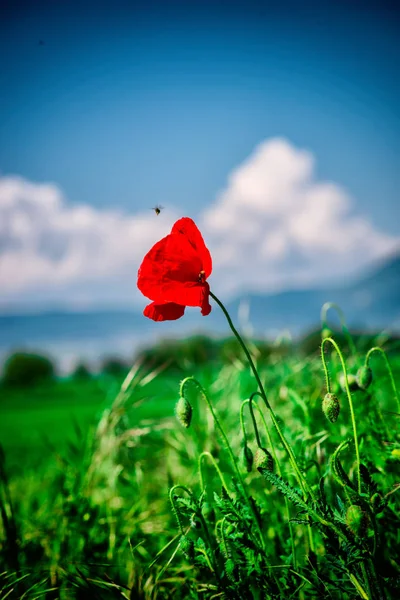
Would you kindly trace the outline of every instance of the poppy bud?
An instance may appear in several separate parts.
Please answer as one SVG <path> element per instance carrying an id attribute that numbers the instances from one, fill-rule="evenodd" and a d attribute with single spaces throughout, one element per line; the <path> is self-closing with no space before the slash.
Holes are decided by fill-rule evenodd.
<path id="1" fill-rule="evenodd" d="M 331 423 L 335 423 L 339 415 L 340 409 L 340 404 L 338 399 L 336 395 L 331 393 L 327 393 L 324 398 L 322 404 L 322 409 L 326 417 Z"/>
<path id="2" fill-rule="evenodd" d="M 360 367 L 357 373 L 357 379 L 358 385 L 361 389 L 366 390 L 370 385 L 372 381 L 373 376 L 372 374 L 372 370 L 369 366 L 365 365 L 361 367 Z"/>
<path id="3" fill-rule="evenodd" d="M 176 404 L 175 409 L 176 416 L 180 423 L 186 428 L 190 426 L 192 415 L 193 410 L 191 405 L 185 397 L 181 396 Z"/>
<path id="4" fill-rule="evenodd" d="M 253 453 L 249 446 L 248 446 L 246 442 L 243 447 L 241 453 L 241 462 L 246 469 L 248 473 L 252 470 L 253 460 L 254 460 Z"/>
<path id="5" fill-rule="evenodd" d="M 348 527 L 353 534 L 357 536 L 362 536 L 365 532 L 367 528 L 368 524 L 368 515 L 363 511 L 359 505 L 350 505 L 346 512 L 346 522 Z"/>
<path id="6" fill-rule="evenodd" d="M 257 470 L 266 470 L 272 473 L 273 469 L 273 459 L 271 455 L 268 450 L 259 447 L 256 451 L 254 458 L 254 464 Z"/>
<path id="7" fill-rule="evenodd" d="M 347 380 L 350 392 L 351 391 L 355 391 L 359 390 L 359 387 L 356 376 L 352 374 L 347 374 Z M 345 378 L 344 374 L 342 373 L 339 377 L 339 382 L 340 386 L 344 392 L 346 391 Z"/>
<path id="8" fill-rule="evenodd" d="M 188 561 L 193 561 L 195 556 L 195 548 L 193 540 L 186 536 L 182 536 L 180 542 L 180 546 L 185 557 Z"/>

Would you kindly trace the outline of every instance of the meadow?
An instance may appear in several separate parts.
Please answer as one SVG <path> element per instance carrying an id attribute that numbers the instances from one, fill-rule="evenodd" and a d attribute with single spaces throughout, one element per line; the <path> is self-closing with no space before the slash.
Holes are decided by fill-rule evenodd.
<path id="1" fill-rule="evenodd" d="M 399 598 L 400 582 L 400 465 L 399 402 L 400 348 L 398 340 L 387 336 L 352 336 L 323 329 L 297 344 L 285 340 L 269 345 L 246 339 L 249 355 L 265 393 L 264 397 L 243 350 L 234 338 L 218 343 L 200 337 L 141 353 L 128 373 L 62 378 L 28 387 L 0 388 L 0 598 L 35 599 L 203 599 L 232 598 L 354 599 Z"/>

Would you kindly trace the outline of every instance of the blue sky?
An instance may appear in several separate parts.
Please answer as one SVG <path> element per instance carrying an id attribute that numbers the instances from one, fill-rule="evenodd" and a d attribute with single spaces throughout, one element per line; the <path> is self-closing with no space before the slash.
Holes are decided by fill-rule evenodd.
<path id="1" fill-rule="evenodd" d="M 0 174 L 38 183 L 54 182 L 70 206 L 90 205 L 100 211 L 113 209 L 132 217 L 159 202 L 178 215 L 186 214 L 200 219 L 226 185 L 229 177 L 263 141 L 283 137 L 294 149 L 307 149 L 314 158 L 313 180 L 336 183 L 353 199 L 347 212 L 360 214 L 377 231 L 394 239 L 399 233 L 400 85 L 398 79 L 400 48 L 398 37 L 399 14 L 387 3 L 364 3 L 361 10 L 354 2 L 289 3 L 249 2 L 49 2 L 0 2 Z M 20 284 L 12 297 L 50 287 L 38 277 L 37 283 Z M 392 245 L 379 242 L 376 257 Z M 278 285 L 290 287 L 290 279 Z"/>

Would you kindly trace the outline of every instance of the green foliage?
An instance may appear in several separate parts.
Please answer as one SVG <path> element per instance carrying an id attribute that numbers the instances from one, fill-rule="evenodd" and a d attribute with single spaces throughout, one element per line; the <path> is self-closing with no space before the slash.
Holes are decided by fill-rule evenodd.
<path id="1" fill-rule="evenodd" d="M 129 367 L 125 361 L 116 357 L 110 357 L 104 359 L 101 365 L 101 372 L 103 373 L 119 379 L 123 377 L 128 373 Z"/>
<path id="2" fill-rule="evenodd" d="M 88 366 L 84 363 L 81 363 L 77 364 L 72 374 L 72 378 L 78 380 L 87 380 L 91 378 L 92 374 Z"/>
<path id="3" fill-rule="evenodd" d="M 352 425 L 346 394 L 341 394 L 341 417 L 332 427 L 320 409 L 326 383 L 318 351 L 309 355 L 295 347 L 263 353 L 256 344 L 251 349 L 279 425 L 294 456 L 296 470 L 260 396 L 256 400 L 269 431 L 255 409 L 260 445 L 246 407 L 244 414 L 246 441 L 245 446 L 239 416 L 240 405 L 258 388 L 248 369 L 218 358 L 200 363 L 197 354 L 178 360 L 183 374 L 165 370 L 156 373 L 154 362 L 138 366 L 128 387 L 118 391 L 118 377 L 71 378 L 22 390 L 5 387 L 0 408 L 0 437 L 5 449 L 0 454 L 0 597 L 53 600 L 136 598 L 143 600 L 280 599 L 317 600 L 321 598 L 340 600 L 397 598 L 400 581 L 400 442 L 396 401 L 392 383 L 383 361 L 373 359 L 373 381 L 366 391 L 359 388 L 352 393 L 360 453 L 360 493 Z M 194 407 L 189 430 L 180 426 L 174 413 L 181 378 L 191 375 L 203 386 L 226 435 L 224 439 L 203 396 L 195 385 L 185 388 L 185 399 Z M 360 338 L 356 354 L 345 353 L 347 371 L 356 373 L 364 361 L 368 349 Z M 274 470 L 249 467 L 258 445 L 272 453 Z M 336 354 L 326 352 L 330 381 L 339 388 L 341 365 Z M 390 357 L 394 383 L 399 384 L 400 353 L 393 348 Z M 201 473 L 199 477 L 199 456 L 204 453 Z M 236 359 L 243 364 L 243 355 L 237 352 Z"/>
<path id="4" fill-rule="evenodd" d="M 42 355 L 27 353 L 15 353 L 6 360 L 3 371 L 2 381 L 5 386 L 14 387 L 29 387 L 42 382 L 51 381 L 54 376 L 54 365 L 50 359 Z"/>

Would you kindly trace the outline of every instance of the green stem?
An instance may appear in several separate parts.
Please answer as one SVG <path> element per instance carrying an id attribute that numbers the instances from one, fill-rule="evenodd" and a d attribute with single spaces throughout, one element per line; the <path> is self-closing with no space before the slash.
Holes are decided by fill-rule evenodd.
<path id="1" fill-rule="evenodd" d="M 189 384 L 193 384 L 201 394 L 206 402 L 213 417 L 215 423 L 224 441 L 242 489 L 243 495 L 249 507 L 253 514 L 259 534 L 262 547 L 265 548 L 265 541 L 261 529 L 258 524 L 257 516 L 253 506 L 248 497 L 243 479 L 239 470 L 236 459 L 223 428 L 207 395 L 204 389 L 198 381 L 192 376 L 183 379 L 180 385 L 180 395 L 184 396 L 185 387 Z"/>
<path id="2" fill-rule="evenodd" d="M 207 451 L 205 451 L 200 454 L 198 461 L 200 481 L 201 489 L 203 493 L 205 490 L 203 472 L 202 468 L 203 458 L 208 457 L 211 461 L 218 475 L 223 486 L 228 494 L 229 493 L 224 477 L 215 460 L 211 453 Z"/>
<path id="3" fill-rule="evenodd" d="M 301 485 L 302 491 L 306 488 L 313 500 L 317 501 L 312 491 L 300 470 L 298 466 L 293 452 L 280 427 L 274 412 L 269 402 L 264 388 L 259 375 L 252 358 L 242 338 L 236 329 L 225 307 L 219 299 L 210 291 L 210 295 L 219 306 L 223 312 L 233 333 L 238 341 L 244 352 L 248 361 L 250 367 L 257 382 L 261 396 L 270 414 L 271 419 L 284 446 L 288 454 L 290 461 L 299 481 L 303 481 Z"/>
<path id="4" fill-rule="evenodd" d="M 170 489 L 169 494 L 169 499 L 178 524 L 180 530 L 182 535 L 185 535 L 185 532 L 179 511 L 175 503 L 175 498 L 174 500 L 173 494 L 176 489 L 181 489 L 185 491 L 186 493 L 192 497 L 192 494 L 189 489 L 183 486 L 179 485 L 175 485 Z"/>
<path id="5" fill-rule="evenodd" d="M 335 341 L 331 338 L 326 338 L 322 341 L 321 348 L 321 357 L 325 374 L 326 386 L 328 394 L 331 391 L 330 384 L 329 374 L 324 353 L 324 348 L 327 343 L 330 343 L 336 351 L 339 357 L 344 375 L 345 387 L 350 409 L 352 423 L 356 457 L 357 471 L 357 477 L 358 493 L 361 494 L 360 458 L 355 415 L 353 405 L 352 399 L 348 383 L 346 365 L 339 347 Z"/>
<path id="6" fill-rule="evenodd" d="M 333 302 L 327 302 L 322 306 L 321 313 L 321 317 L 322 327 L 327 327 L 327 314 L 330 309 L 335 309 L 338 314 L 342 330 L 342 331 L 348 342 L 352 354 L 355 355 L 356 353 L 356 349 L 351 335 L 347 327 L 345 318 L 344 313 L 340 307 L 340 306 Z"/>
<path id="7" fill-rule="evenodd" d="M 400 414 L 400 401 L 399 396 L 394 379 L 393 372 L 385 351 L 379 347 L 373 347 L 367 353 L 365 362 L 366 366 L 369 366 L 370 358 L 373 353 L 376 352 L 380 353 L 384 360 L 389 376 L 395 397 L 397 404 L 397 409 Z"/>
<path id="8" fill-rule="evenodd" d="M 240 409 L 240 422 L 243 439 L 244 445 L 248 444 L 247 443 L 247 435 L 245 426 L 244 421 L 244 409 L 246 405 L 247 403 L 248 405 L 248 400 L 246 400 L 242 402 Z M 258 436 L 258 430 L 257 432 L 256 436 L 257 434 Z"/>

